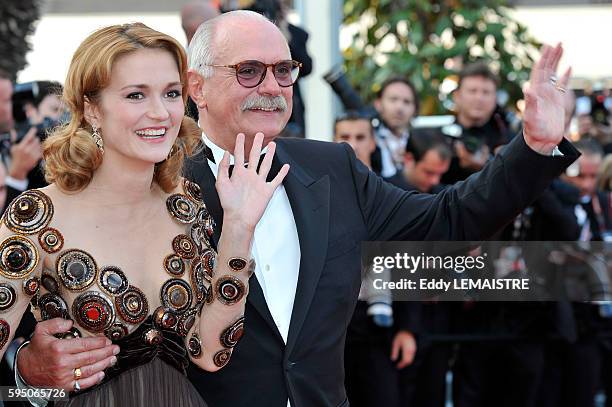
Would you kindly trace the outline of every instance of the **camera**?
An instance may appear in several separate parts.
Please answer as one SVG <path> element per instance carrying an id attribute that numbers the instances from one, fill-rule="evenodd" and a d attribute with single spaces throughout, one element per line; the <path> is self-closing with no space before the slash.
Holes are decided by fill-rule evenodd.
<path id="1" fill-rule="evenodd" d="M 346 111 L 356 111 L 367 116 L 374 117 L 376 116 L 376 112 L 372 106 L 367 106 L 349 82 L 343 69 L 339 64 L 323 76 L 324 80 L 329 84 L 336 95 L 338 96 Z"/>

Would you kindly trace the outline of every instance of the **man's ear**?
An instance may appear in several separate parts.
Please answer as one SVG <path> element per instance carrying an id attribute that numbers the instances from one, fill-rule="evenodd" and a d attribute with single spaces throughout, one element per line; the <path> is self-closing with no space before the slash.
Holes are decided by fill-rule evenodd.
<path id="1" fill-rule="evenodd" d="M 101 115 L 98 106 L 87 98 L 86 97 L 84 105 L 84 117 L 87 122 L 93 127 L 99 128 L 101 121 Z"/>
<path id="2" fill-rule="evenodd" d="M 459 88 L 457 88 L 452 92 L 451 97 L 452 95 L 452 100 L 455 106 L 455 110 L 457 110 L 457 105 L 460 105 L 461 103 L 461 97 Z"/>
<path id="3" fill-rule="evenodd" d="M 207 101 L 205 87 L 205 78 L 203 78 L 201 74 L 193 70 L 188 70 L 188 93 L 191 98 L 195 103 L 199 109 L 204 109 L 207 105 Z"/>
<path id="4" fill-rule="evenodd" d="M 375 152 L 376 148 L 376 143 L 374 134 L 372 133 L 370 138 L 369 139 L 369 147 L 368 149 L 370 154 L 372 154 Z"/>

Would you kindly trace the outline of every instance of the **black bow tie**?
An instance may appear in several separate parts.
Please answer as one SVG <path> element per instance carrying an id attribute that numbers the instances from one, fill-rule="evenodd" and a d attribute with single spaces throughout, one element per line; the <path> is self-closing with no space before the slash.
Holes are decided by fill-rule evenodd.
<path id="1" fill-rule="evenodd" d="M 277 161 L 275 156 L 270 171 L 267 177 L 267 182 L 270 182 L 277 175 L 279 171 L 282 166 L 281 165 L 277 165 Z M 208 160 L 214 163 L 216 163 L 212 150 L 207 146 L 205 146 L 205 154 Z M 265 157 L 266 153 L 262 153 L 259 158 L 259 162 L 257 168 L 258 172 L 262 162 Z M 234 168 L 234 164 L 229 165 L 229 174 L 231 178 Z"/>

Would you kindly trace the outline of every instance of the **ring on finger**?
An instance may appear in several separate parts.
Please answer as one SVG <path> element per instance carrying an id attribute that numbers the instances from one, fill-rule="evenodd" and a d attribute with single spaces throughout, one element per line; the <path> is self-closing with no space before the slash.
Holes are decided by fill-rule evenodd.
<path id="1" fill-rule="evenodd" d="M 550 83 L 554 86 L 556 86 L 557 85 L 558 77 L 554 74 L 549 77 L 549 79 Z"/>
<path id="2" fill-rule="evenodd" d="M 78 380 L 75 380 L 74 387 L 73 385 L 74 392 L 77 392 L 81 390 L 81 388 L 78 382 Z"/>
<path id="3" fill-rule="evenodd" d="M 80 379 L 82 377 L 82 373 L 80 368 L 76 367 L 73 372 L 74 378 L 76 380 Z"/>

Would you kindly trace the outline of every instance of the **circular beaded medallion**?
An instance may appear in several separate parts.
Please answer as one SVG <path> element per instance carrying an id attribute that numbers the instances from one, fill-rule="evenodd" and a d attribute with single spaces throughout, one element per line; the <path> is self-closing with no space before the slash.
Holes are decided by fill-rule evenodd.
<path id="1" fill-rule="evenodd" d="M 0 312 L 6 311 L 12 307 L 15 303 L 17 299 L 17 294 L 14 288 L 11 284 L 7 283 L 0 283 Z"/>
<path id="2" fill-rule="evenodd" d="M 183 275 L 185 271 L 185 264 L 183 259 L 179 255 L 175 254 L 171 254 L 166 256 L 164 260 L 164 269 L 171 275 L 179 277 Z"/>
<path id="3" fill-rule="evenodd" d="M 23 282 L 23 289 L 25 294 L 29 296 L 33 296 L 34 295 L 39 291 L 40 287 L 40 279 L 35 276 L 30 278 Z"/>
<path id="4" fill-rule="evenodd" d="M 21 236 L 14 235 L 5 239 L 0 245 L 0 274 L 13 279 L 17 279 L 24 278 L 34 270 L 38 264 L 39 259 L 39 255 L 38 251 L 30 240 Z"/>
<path id="5" fill-rule="evenodd" d="M 16 233 L 29 234 L 37 233 L 48 225 L 53 215 L 53 206 L 50 198 L 43 193 L 37 190 L 30 190 L 25 192 L 13 201 L 7 209 L 4 218 L 5 223 L 10 230 Z"/>
<path id="6" fill-rule="evenodd" d="M 50 274 L 43 272 L 41 278 L 41 284 L 45 289 L 51 293 L 56 294 L 60 293 L 59 292 L 59 284 L 55 278 Z"/>
<path id="7" fill-rule="evenodd" d="M 190 237 L 184 234 L 180 234 L 173 239 L 172 244 L 173 250 L 181 257 L 185 259 L 193 259 L 196 255 L 197 251 L 196 247 L 194 243 Z"/>
<path id="8" fill-rule="evenodd" d="M 161 301 L 164 307 L 177 313 L 181 313 L 188 309 L 192 301 L 192 291 L 188 283 L 181 279 L 169 279 L 163 284 L 161 291 Z"/>
<path id="9" fill-rule="evenodd" d="M 4 347 L 8 340 L 10 335 L 10 326 L 6 320 L 0 318 L 0 350 Z"/>
<path id="10" fill-rule="evenodd" d="M 226 305 L 232 305 L 236 303 L 241 300 L 245 293 L 245 287 L 243 283 L 237 278 L 229 275 L 225 275 L 220 278 L 216 281 L 215 288 L 215 297 L 221 302 Z"/>
<path id="11" fill-rule="evenodd" d="M 39 233 L 38 239 L 41 246 L 47 253 L 54 253 L 62 249 L 64 243 L 64 239 L 62 234 L 56 229 L 52 228 L 46 228 Z"/>
<path id="12" fill-rule="evenodd" d="M 193 358 L 200 358 L 202 354 L 201 352 L 202 348 L 201 346 L 201 342 L 198 335 L 194 332 L 190 338 L 187 345 L 188 350 L 190 354 Z"/>
<path id="13" fill-rule="evenodd" d="M 109 328 L 104 331 L 106 337 L 107 337 L 113 341 L 117 341 L 121 339 L 127 335 L 128 333 L 128 328 L 123 324 L 119 322 L 114 322 Z"/>
<path id="14" fill-rule="evenodd" d="M 222 333 L 220 337 L 220 341 L 223 346 L 227 348 L 233 348 L 238 342 L 242 337 L 244 333 L 244 317 L 241 317 L 235 322 L 225 330 Z"/>
<path id="15" fill-rule="evenodd" d="M 190 223 L 194 221 L 196 216 L 196 207 L 194 203 L 189 199 L 185 196 L 181 194 L 173 194 L 168 197 L 166 201 L 166 205 L 169 212 L 175 219 L 182 223 Z"/>
<path id="16" fill-rule="evenodd" d="M 194 325 L 197 312 L 197 308 L 191 308 L 180 316 L 178 322 L 177 327 L 177 331 L 180 336 L 186 337 L 189 331 Z"/>
<path id="17" fill-rule="evenodd" d="M 234 258 L 230 258 L 228 262 L 228 266 L 234 271 L 238 272 L 242 270 L 247 266 L 247 260 L 239 257 L 232 257 Z"/>
<path id="18" fill-rule="evenodd" d="M 156 325 L 160 328 L 165 329 L 174 329 L 178 322 L 178 318 L 176 314 L 171 311 L 164 310 L 164 307 L 160 306 L 155 311 L 153 315 L 153 320 Z"/>
<path id="19" fill-rule="evenodd" d="M 92 285 L 95 281 L 98 270 L 97 264 L 91 255 L 84 251 L 76 249 L 71 249 L 63 252 L 56 260 L 56 268 L 58 277 L 65 287 L 72 291 L 81 291 Z"/>
<path id="20" fill-rule="evenodd" d="M 38 301 L 38 306 L 40 309 L 42 319 L 45 320 L 61 317 L 60 318 L 70 319 L 68 312 L 68 308 L 66 302 L 59 295 L 55 294 L 48 293 L 41 296 Z"/>
<path id="21" fill-rule="evenodd" d="M 104 266 L 100 271 L 98 279 L 98 283 L 105 292 L 110 295 L 113 296 L 121 295 L 127 291 L 129 287 L 129 284 L 127 278 L 121 269 L 115 266 Z"/>
<path id="22" fill-rule="evenodd" d="M 143 336 L 145 343 L 151 346 L 156 346 L 160 344 L 163 340 L 163 336 L 161 332 L 159 330 L 152 328 L 150 328 L 145 332 Z"/>
<path id="23" fill-rule="evenodd" d="M 137 324 L 143 321 L 147 316 L 149 309 L 148 302 L 145 296 L 141 290 L 134 286 L 130 286 L 127 291 L 120 296 L 115 297 L 115 304 L 117 308 L 117 311 L 120 317 L 127 322 L 133 324 Z"/>
<path id="24" fill-rule="evenodd" d="M 93 332 L 103 332 L 111 326 L 115 318 L 113 306 L 108 300 L 99 293 L 90 291 L 80 294 L 74 301 L 72 305 L 72 312 L 77 322 L 88 331 Z"/>
<path id="25" fill-rule="evenodd" d="M 202 196 L 201 189 L 199 185 L 184 178 L 183 183 L 183 187 L 185 192 L 187 196 L 195 202 L 202 205 L 203 201 Z"/>
<path id="26" fill-rule="evenodd" d="M 214 364 L 218 367 L 223 367 L 229 362 L 231 355 L 231 351 L 228 349 L 218 351 L 213 357 L 213 360 Z"/>

